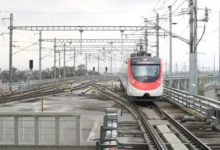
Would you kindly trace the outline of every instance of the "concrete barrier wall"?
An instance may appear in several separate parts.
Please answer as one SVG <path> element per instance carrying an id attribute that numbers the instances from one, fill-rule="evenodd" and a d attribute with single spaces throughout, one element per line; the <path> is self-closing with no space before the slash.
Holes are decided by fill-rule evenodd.
<path id="1" fill-rule="evenodd" d="M 65 146 L 65 145 L 72 146 L 70 145 L 80 146 L 81 144 L 82 138 L 81 119 L 80 115 L 64 113 L 29 113 L 31 112 L 23 113 L 19 113 L 0 113 L 0 145 L 8 146 L 12 145 L 16 146 L 23 145 L 35 146 L 40 145 L 48 145 Z"/>

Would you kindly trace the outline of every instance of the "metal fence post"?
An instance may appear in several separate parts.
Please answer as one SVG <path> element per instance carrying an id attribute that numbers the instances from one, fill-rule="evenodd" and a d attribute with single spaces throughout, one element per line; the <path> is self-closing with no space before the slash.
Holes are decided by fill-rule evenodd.
<path id="1" fill-rule="evenodd" d="M 77 145 L 81 145 L 82 137 L 82 133 L 81 129 L 82 131 L 81 117 L 79 114 L 76 118 L 76 139 Z"/>
<path id="2" fill-rule="evenodd" d="M 39 145 L 39 117 L 38 116 L 34 116 L 34 131 L 35 141 L 35 145 Z"/>
<path id="3" fill-rule="evenodd" d="M 99 143 L 100 142 L 96 142 L 96 150 L 100 150 Z"/>
<path id="4" fill-rule="evenodd" d="M 59 127 L 60 129 L 59 124 L 59 117 L 57 116 L 55 116 L 55 145 L 59 145 L 60 140 L 59 137 Z"/>
<path id="5" fill-rule="evenodd" d="M 18 146 L 19 140 L 18 137 L 19 139 L 18 134 L 18 116 L 14 116 L 14 143 L 16 146 L 17 144 Z"/>

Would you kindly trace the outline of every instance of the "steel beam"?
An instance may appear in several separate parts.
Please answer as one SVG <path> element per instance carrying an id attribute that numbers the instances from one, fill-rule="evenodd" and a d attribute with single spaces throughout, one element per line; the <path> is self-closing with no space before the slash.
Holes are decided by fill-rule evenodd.
<path id="1" fill-rule="evenodd" d="M 107 48 L 111 48 L 111 45 L 82 45 L 82 48 L 98 48 L 96 49 L 101 48 L 99 49 Z M 135 49 L 135 45 L 122 45 L 124 46 L 118 45 L 113 45 L 113 50 L 114 48 L 121 49 L 123 46 L 123 49 Z M 66 48 L 80 48 L 80 45 L 72 45 L 70 46 L 66 45 Z M 57 47 L 63 47 L 63 45 L 57 45 Z"/>
<path id="2" fill-rule="evenodd" d="M 60 42 L 65 43 L 69 42 L 68 43 L 70 42 L 77 43 L 83 42 L 84 43 L 112 43 L 110 42 L 117 43 L 134 43 L 139 42 L 139 39 L 122 39 L 124 40 L 120 39 L 56 39 L 56 42 L 58 43 Z M 54 42 L 54 39 L 42 39 L 43 42 Z"/>
<path id="3" fill-rule="evenodd" d="M 88 31 L 122 31 L 120 30 L 129 31 L 139 31 L 144 30 L 147 28 L 144 26 L 14 26 L 13 29 L 18 30 L 38 31 L 81 31 L 79 30 Z M 148 27 L 148 29 L 153 29 L 153 27 Z"/>

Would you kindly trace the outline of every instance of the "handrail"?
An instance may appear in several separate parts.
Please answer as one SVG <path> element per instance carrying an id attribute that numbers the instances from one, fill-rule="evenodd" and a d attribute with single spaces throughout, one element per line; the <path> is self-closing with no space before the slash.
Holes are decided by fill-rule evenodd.
<path id="1" fill-rule="evenodd" d="M 174 101 L 180 104 L 193 109 L 205 115 L 210 118 L 214 117 L 218 119 L 219 115 L 216 114 L 219 113 L 220 113 L 220 101 L 214 100 L 203 96 L 195 95 L 189 93 L 185 91 L 179 90 L 172 88 L 164 87 L 164 96 L 170 100 Z"/>

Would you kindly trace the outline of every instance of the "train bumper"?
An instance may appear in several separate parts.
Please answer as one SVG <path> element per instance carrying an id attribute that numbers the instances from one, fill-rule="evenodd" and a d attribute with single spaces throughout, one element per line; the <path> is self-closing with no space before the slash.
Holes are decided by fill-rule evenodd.
<path id="1" fill-rule="evenodd" d="M 163 84 L 160 85 L 157 89 L 153 90 L 146 91 L 144 90 L 140 90 L 132 86 L 130 82 L 129 84 L 128 82 L 127 91 L 128 96 L 140 97 L 144 97 L 142 96 L 147 95 L 151 97 L 157 97 L 162 96 L 163 92 Z"/>

